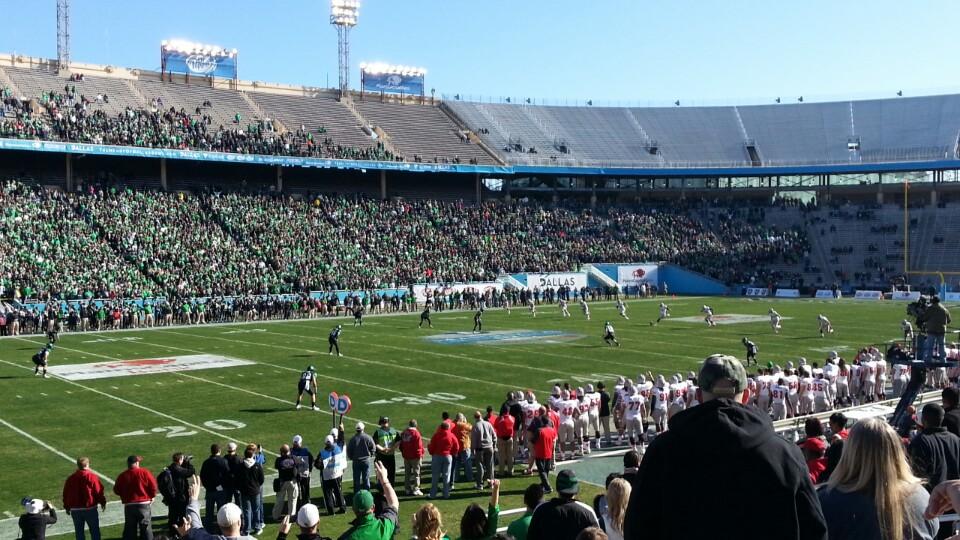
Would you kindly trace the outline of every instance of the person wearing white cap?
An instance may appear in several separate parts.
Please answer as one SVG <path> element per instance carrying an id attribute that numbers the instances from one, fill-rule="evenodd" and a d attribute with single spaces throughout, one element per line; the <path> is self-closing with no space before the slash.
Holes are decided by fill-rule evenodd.
<path id="1" fill-rule="evenodd" d="M 357 422 L 356 427 L 356 433 L 350 440 L 347 445 L 346 452 L 348 460 L 352 461 L 354 491 L 362 490 L 370 490 L 370 477 L 376 450 L 376 446 L 372 437 L 364 432 L 365 426 L 363 422 Z"/>
<path id="2" fill-rule="evenodd" d="M 252 536 L 240 534 L 241 527 L 243 518 L 241 508 L 233 503 L 227 503 L 220 508 L 217 514 L 217 523 L 222 534 L 217 535 L 207 532 L 203 528 L 199 512 L 200 508 L 199 495 L 201 484 L 199 477 L 194 476 L 188 487 L 188 502 L 186 510 L 186 515 L 175 527 L 176 531 L 180 538 L 191 540 L 256 540 Z"/>
<path id="3" fill-rule="evenodd" d="M 291 454 L 297 459 L 297 480 L 299 487 L 297 508 L 299 508 L 310 501 L 310 474 L 314 464 L 314 457 L 308 448 L 303 445 L 303 438 L 299 435 L 295 435 L 292 440 Z"/>
<path id="4" fill-rule="evenodd" d="M 297 523 L 300 529 L 299 540 L 322 540 L 322 537 L 318 534 L 320 515 L 317 506 L 310 504 L 305 504 L 299 511 L 297 517 Z"/>
<path id="5" fill-rule="evenodd" d="M 21 515 L 19 519 L 18 524 L 22 534 L 21 537 L 24 540 L 44 540 L 46 536 L 46 530 L 47 526 L 57 523 L 57 517 L 56 512 L 53 506 L 50 502 L 39 499 L 25 499 L 22 501 L 25 509 L 25 514 Z"/>

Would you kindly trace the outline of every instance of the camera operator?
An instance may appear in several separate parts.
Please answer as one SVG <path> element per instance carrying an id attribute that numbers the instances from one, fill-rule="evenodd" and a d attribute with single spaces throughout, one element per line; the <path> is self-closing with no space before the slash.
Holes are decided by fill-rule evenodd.
<path id="1" fill-rule="evenodd" d="M 21 515 L 18 522 L 22 535 L 22 540 L 44 540 L 46 537 L 46 528 L 50 525 L 57 523 L 57 517 L 56 512 L 53 506 L 50 502 L 39 499 L 31 499 L 27 498 L 22 501 L 25 510 L 25 514 Z"/>
<path id="2" fill-rule="evenodd" d="M 192 456 L 178 452 L 172 455 L 172 462 L 167 468 L 170 473 L 170 478 L 172 485 L 172 490 L 170 494 L 165 494 L 164 502 L 168 507 L 168 526 L 171 531 L 176 526 L 186 514 L 186 509 L 189 502 L 189 483 L 197 473 L 192 463 Z"/>
<path id="3" fill-rule="evenodd" d="M 945 340 L 946 326 L 952 322 L 949 311 L 942 305 L 938 296 L 934 295 L 930 300 L 930 305 L 920 313 L 917 319 L 918 325 L 927 335 L 922 348 L 923 360 L 929 363 L 936 354 L 940 362 L 946 360 Z"/>

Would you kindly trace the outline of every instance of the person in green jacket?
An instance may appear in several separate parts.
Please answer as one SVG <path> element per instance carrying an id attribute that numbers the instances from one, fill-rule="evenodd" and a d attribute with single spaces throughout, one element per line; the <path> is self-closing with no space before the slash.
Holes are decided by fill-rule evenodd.
<path id="1" fill-rule="evenodd" d="M 380 513 L 376 513 L 373 495 L 367 490 L 359 490 L 353 497 L 353 509 L 357 518 L 351 522 L 351 528 L 338 538 L 341 540 L 391 540 L 397 527 L 398 522 L 399 502 L 394 489 L 387 477 L 387 471 L 381 462 L 375 462 L 376 476 L 385 500 L 384 508 Z"/>
<path id="2" fill-rule="evenodd" d="M 499 499 L 500 481 L 495 479 L 491 483 L 491 497 L 486 514 L 480 506 L 474 503 L 467 507 L 460 523 L 460 535 L 458 540 L 491 540 L 497 533 L 499 521 Z"/>
<path id="3" fill-rule="evenodd" d="M 529 485 L 524 494 L 524 503 L 527 510 L 522 517 L 514 521 L 508 526 L 507 531 L 516 540 L 526 540 L 527 536 L 527 532 L 535 509 L 539 506 L 543 499 L 544 493 L 543 487 L 537 483 Z"/>

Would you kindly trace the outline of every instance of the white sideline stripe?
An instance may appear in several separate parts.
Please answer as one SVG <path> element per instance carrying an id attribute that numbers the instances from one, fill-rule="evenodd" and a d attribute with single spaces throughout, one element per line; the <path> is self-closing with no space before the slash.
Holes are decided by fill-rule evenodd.
<path id="1" fill-rule="evenodd" d="M 215 431 L 200 425 L 193 424 L 182 419 L 145 406 L 88 386 L 53 375 L 53 378 L 103 396 L 140 409 L 160 417 L 175 421 L 193 428 L 221 438 L 227 441 L 231 441 L 245 445 L 249 443 Z M 0 362 L 16 367 L 30 371 L 29 367 L 23 366 L 4 360 L 0 360 Z M 117 360 L 115 358 L 95 353 L 89 353 L 97 356 L 112 360 Z M 24 341 L 36 344 L 42 344 L 35 341 L 18 337 L 18 340 Z M 263 452 L 271 455 L 278 456 L 278 454 L 264 449 Z M 76 352 L 84 352 L 78 350 L 60 346 L 61 349 L 68 350 L 72 350 Z"/>
<path id="2" fill-rule="evenodd" d="M 192 334 L 168 330 L 165 332 L 200 339 L 218 339 L 235 343 L 239 343 L 273 349 L 277 348 L 322 355 L 324 353 L 307 349 L 289 347 L 281 345 L 242 341 L 211 336 Z M 318 372 L 317 377 L 356 385 L 363 386 L 400 395 L 411 396 L 417 395 L 407 392 L 403 392 L 388 388 L 326 375 Z M 434 376 L 439 374 L 433 371 L 423 370 L 390 364 L 367 361 L 350 356 L 344 355 L 345 359 L 384 365 L 384 366 L 410 369 L 423 372 Z M 432 402 L 443 403 L 458 407 L 468 407 L 476 409 L 478 407 L 461 402 L 431 399 Z M 300 373 L 299 369 L 254 360 L 257 362 L 272 367 Z M 289 337 L 296 337 L 289 334 L 280 334 Z"/>
<path id="3" fill-rule="evenodd" d="M 70 462 L 76 464 L 76 458 L 69 455 L 41 440 L 1 418 L 0 419 L 0 423 L 13 431 Z M 89 470 L 108 483 L 112 485 L 115 484 L 114 480 L 99 472 L 91 468 Z"/>

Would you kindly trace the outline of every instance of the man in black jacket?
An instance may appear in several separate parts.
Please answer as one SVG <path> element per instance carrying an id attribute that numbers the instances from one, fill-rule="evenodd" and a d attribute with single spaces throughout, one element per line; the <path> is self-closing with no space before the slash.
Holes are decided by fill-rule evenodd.
<path id="1" fill-rule="evenodd" d="M 951 433 L 960 437 L 960 406 L 960 392 L 953 386 L 945 388 L 942 392 L 942 403 L 944 408 L 945 414 L 943 422 L 943 426 Z"/>
<path id="2" fill-rule="evenodd" d="M 770 416 L 740 403 L 747 383 L 743 365 L 733 356 L 713 355 L 705 360 L 698 377 L 700 405 L 678 413 L 669 420 L 669 430 L 658 436 L 648 448 L 640 465 L 638 482 L 632 491 L 624 524 L 624 538 L 628 540 L 735 537 L 739 540 L 827 540 L 827 528 L 817 497 L 798 447 L 775 435 Z"/>
<path id="3" fill-rule="evenodd" d="M 602 428 L 604 441 L 607 446 L 611 445 L 610 430 L 611 402 L 611 398 L 609 394 L 605 389 L 605 384 L 602 382 L 598 382 L 597 387 L 600 396 L 599 421 Z"/>
<path id="4" fill-rule="evenodd" d="M 186 508 L 189 501 L 189 483 L 197 473 L 191 462 L 192 456 L 188 456 L 180 452 L 173 454 L 171 464 L 167 467 L 171 473 L 174 490 L 172 500 L 165 501 L 168 507 L 168 529 L 173 530 L 175 526 L 179 525 L 181 520 L 186 514 Z"/>
<path id="5" fill-rule="evenodd" d="M 575 540 L 581 531 L 589 527 L 599 527 L 599 521 L 593 509 L 588 505 L 578 500 L 576 496 L 579 491 L 579 483 L 574 471 L 567 469 L 561 471 L 557 474 L 556 485 L 557 497 L 543 503 L 534 510 L 527 533 L 527 540 Z"/>
<path id="6" fill-rule="evenodd" d="M 921 419 L 923 430 L 911 442 L 908 449 L 915 474 L 919 477 L 927 480 L 926 487 L 931 490 L 943 481 L 960 479 L 960 437 L 948 432 L 942 425 L 944 418 L 944 410 L 939 404 L 929 403 L 922 408 Z"/>
<path id="7" fill-rule="evenodd" d="M 230 496 L 229 490 L 231 482 L 231 473 L 228 463 L 221 455 L 221 450 L 218 444 L 212 444 L 210 450 L 210 456 L 203 462 L 200 472 L 201 483 L 205 491 L 205 520 L 208 527 L 216 523 L 217 513 L 222 506 L 228 502 L 227 498 Z"/>

